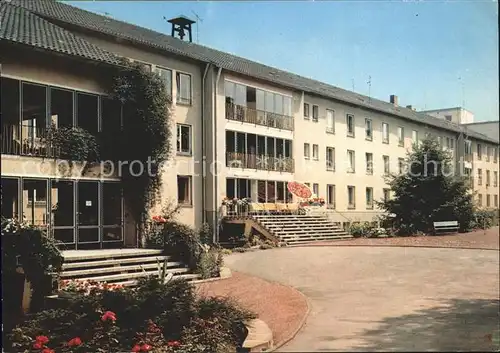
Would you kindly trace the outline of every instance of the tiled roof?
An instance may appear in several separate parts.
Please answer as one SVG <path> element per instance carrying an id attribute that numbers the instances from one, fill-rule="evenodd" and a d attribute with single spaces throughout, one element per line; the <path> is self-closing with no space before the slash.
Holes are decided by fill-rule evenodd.
<path id="1" fill-rule="evenodd" d="M 8 2 L 2 1 L 0 4 L 0 39 L 61 53 L 114 64 L 118 62 L 116 56 L 53 24 L 23 8 L 12 5 Z"/>
<path id="2" fill-rule="evenodd" d="M 83 28 L 115 36 L 199 61 L 212 63 L 226 70 L 274 83 L 290 88 L 325 97 L 384 113 L 393 115 L 417 122 L 459 133 L 463 131 L 460 126 L 410 109 L 396 106 L 390 103 L 372 98 L 318 81 L 255 62 L 250 60 L 204 46 L 180 40 L 169 35 L 164 34 L 77 8 L 54 0 L 12 0 L 11 2 L 47 19 L 51 19 L 79 26 Z M 485 135 L 474 132 L 467 131 L 468 135 L 475 138 L 498 143 Z"/>

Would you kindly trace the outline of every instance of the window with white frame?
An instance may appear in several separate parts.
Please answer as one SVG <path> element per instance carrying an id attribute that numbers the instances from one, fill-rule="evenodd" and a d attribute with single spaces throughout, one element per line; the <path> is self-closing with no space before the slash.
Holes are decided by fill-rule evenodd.
<path id="1" fill-rule="evenodd" d="M 171 99 L 172 95 L 172 70 L 164 68 L 159 67 L 157 66 L 155 70 L 156 74 L 157 73 L 161 80 L 164 84 L 166 91 L 167 94 Z"/>
<path id="2" fill-rule="evenodd" d="M 310 157 L 310 144 L 308 143 L 304 143 L 304 157 L 305 159 L 309 159 Z"/>
<path id="3" fill-rule="evenodd" d="M 390 165 L 389 156 L 385 155 L 383 157 L 384 170 L 384 174 L 386 174 L 386 175 L 390 173 Z"/>
<path id="4" fill-rule="evenodd" d="M 404 128 L 402 127 L 398 127 L 398 145 L 400 146 L 404 146 Z"/>
<path id="5" fill-rule="evenodd" d="M 310 110 L 309 105 L 308 103 L 304 103 L 303 107 L 303 111 L 304 117 L 305 119 L 309 119 L 310 115 L 310 111 L 308 110 Z"/>
<path id="6" fill-rule="evenodd" d="M 190 155 L 192 152 L 192 141 L 191 126 L 189 125 L 181 124 L 177 124 L 177 153 Z"/>
<path id="7" fill-rule="evenodd" d="M 382 139 L 383 143 L 389 143 L 389 127 L 388 123 L 382 123 Z"/>
<path id="8" fill-rule="evenodd" d="M 365 138 L 368 140 L 372 140 L 373 136 L 372 120 L 367 118 L 365 120 Z"/>
<path id="9" fill-rule="evenodd" d="M 464 143 L 464 149 L 465 155 L 471 155 L 472 153 L 472 142 L 469 140 L 465 140 Z"/>
<path id="10" fill-rule="evenodd" d="M 398 168 L 399 174 L 403 174 L 404 172 L 404 159 L 402 158 L 398 158 Z"/>
<path id="11" fill-rule="evenodd" d="M 192 205 L 192 187 L 191 176 L 179 176 L 181 175 L 177 176 L 178 194 L 178 204 L 181 205 Z"/>
<path id="12" fill-rule="evenodd" d="M 331 184 L 329 184 L 327 185 L 327 189 L 326 200 L 327 208 L 334 209 L 335 207 L 335 185 Z"/>
<path id="13" fill-rule="evenodd" d="M 348 186 L 347 185 L 348 199 L 348 209 L 355 209 L 356 205 L 355 204 L 355 186 L 350 186 L 352 185 Z"/>
<path id="14" fill-rule="evenodd" d="M 178 72 L 176 73 L 177 95 L 177 103 L 181 104 L 192 105 L 192 94 L 191 75 L 183 73 Z"/>
<path id="15" fill-rule="evenodd" d="M 490 194 L 487 194 L 486 197 L 486 207 L 490 207 Z"/>
<path id="16" fill-rule="evenodd" d="M 440 148 L 442 149 L 443 145 L 442 141 L 442 137 L 441 136 L 437 136 L 437 142 Z"/>
<path id="17" fill-rule="evenodd" d="M 348 168 L 347 172 L 350 173 L 354 173 L 355 171 L 355 151 L 351 150 L 347 150 Z"/>
<path id="18" fill-rule="evenodd" d="M 373 209 L 374 202 L 373 201 L 373 188 L 371 187 L 366 187 L 366 208 L 369 209 Z"/>
<path id="19" fill-rule="evenodd" d="M 412 143 L 417 145 L 417 147 L 419 143 L 418 138 L 418 131 L 416 130 L 412 130 Z"/>
<path id="20" fill-rule="evenodd" d="M 335 148 L 331 147 L 326 147 L 326 170 L 330 171 L 334 171 L 335 169 Z"/>
<path id="21" fill-rule="evenodd" d="M 374 174 L 373 173 L 373 154 L 371 153 L 367 153 L 365 154 L 366 164 L 366 173 L 370 175 Z"/>
<path id="22" fill-rule="evenodd" d="M 482 185 L 482 170 L 480 167 L 477 171 L 478 179 L 478 185 Z"/>
<path id="23" fill-rule="evenodd" d="M 482 194 L 478 194 L 478 205 L 481 206 L 483 205 Z"/>
<path id="24" fill-rule="evenodd" d="M 489 150 L 488 145 L 485 145 L 484 151 L 486 158 L 486 162 L 489 162 L 490 161 Z"/>
<path id="25" fill-rule="evenodd" d="M 315 160 L 319 160 L 319 146 L 317 144 L 313 144 L 313 159 Z"/>
<path id="26" fill-rule="evenodd" d="M 347 135 L 347 136 L 352 137 L 356 136 L 355 135 L 355 129 L 354 116 L 351 114 L 347 114 L 346 117 Z"/>
<path id="27" fill-rule="evenodd" d="M 335 115 L 334 111 L 330 109 L 327 109 L 326 112 L 326 132 L 330 133 L 334 133 L 335 131 Z"/>
<path id="28" fill-rule="evenodd" d="M 477 155 L 479 160 L 483 159 L 482 158 L 482 145 L 478 143 L 477 146 Z"/>
<path id="29" fill-rule="evenodd" d="M 486 186 L 489 186 L 490 184 L 490 170 L 486 170 Z"/>
<path id="30" fill-rule="evenodd" d="M 498 195 L 495 194 L 494 197 L 494 207 L 497 208 L 498 208 Z"/>
<path id="31" fill-rule="evenodd" d="M 315 183 L 313 183 L 313 194 L 317 195 L 315 196 L 318 197 L 319 197 L 319 184 Z"/>
<path id="32" fill-rule="evenodd" d="M 384 202 L 386 202 L 390 200 L 390 189 L 388 188 L 384 188 L 383 191 L 383 198 Z"/>
<path id="33" fill-rule="evenodd" d="M 498 186 L 498 173 L 499 172 L 495 171 L 493 173 L 493 186 L 496 187 Z"/>
<path id="34" fill-rule="evenodd" d="M 498 159 L 498 149 L 495 147 L 493 150 L 493 162 L 496 163 L 497 163 Z"/>
<path id="35" fill-rule="evenodd" d="M 313 105 L 312 108 L 312 121 L 317 122 L 318 122 L 319 118 L 319 107 L 317 105 Z"/>

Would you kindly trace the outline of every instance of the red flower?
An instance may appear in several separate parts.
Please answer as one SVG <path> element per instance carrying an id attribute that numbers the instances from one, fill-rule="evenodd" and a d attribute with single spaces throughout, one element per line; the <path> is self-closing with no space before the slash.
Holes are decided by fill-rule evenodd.
<path id="1" fill-rule="evenodd" d="M 82 342 L 80 338 L 78 337 L 74 337 L 76 338 L 71 339 L 68 343 L 67 345 L 71 347 L 72 346 L 78 346 L 82 344 Z"/>
<path id="2" fill-rule="evenodd" d="M 36 342 L 33 344 L 33 348 L 36 349 L 41 349 L 43 348 L 43 344 L 40 343 L 40 342 Z"/>
<path id="3" fill-rule="evenodd" d="M 134 345 L 131 351 L 134 352 L 140 352 L 141 350 L 141 346 L 139 345 Z"/>
<path id="4" fill-rule="evenodd" d="M 168 341 L 167 344 L 167 346 L 172 347 L 178 347 L 180 346 L 180 342 L 178 341 Z"/>
<path id="5" fill-rule="evenodd" d="M 55 353 L 55 351 L 51 349 L 47 348 L 46 348 L 40 353 Z"/>
<path id="6" fill-rule="evenodd" d="M 107 311 L 102 315 L 101 320 L 105 322 L 106 321 L 110 320 L 114 322 L 115 320 L 116 322 L 116 315 L 115 313 L 110 311 Z"/>
<path id="7" fill-rule="evenodd" d="M 41 343 L 43 345 L 48 343 L 49 341 L 48 337 L 46 336 L 40 335 L 42 336 L 37 336 L 36 338 L 36 342 Z"/>
<path id="8" fill-rule="evenodd" d="M 151 350 L 152 348 L 152 346 L 148 344 L 143 344 L 141 348 L 141 352 L 142 351 L 146 352 Z"/>

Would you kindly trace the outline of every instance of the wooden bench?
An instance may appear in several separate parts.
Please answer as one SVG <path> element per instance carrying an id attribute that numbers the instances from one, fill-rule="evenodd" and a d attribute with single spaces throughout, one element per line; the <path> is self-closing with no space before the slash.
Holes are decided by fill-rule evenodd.
<path id="1" fill-rule="evenodd" d="M 437 232 L 444 233 L 457 233 L 459 229 L 459 225 L 458 221 L 442 221 L 438 222 L 433 222 L 434 230 L 435 235 Z"/>

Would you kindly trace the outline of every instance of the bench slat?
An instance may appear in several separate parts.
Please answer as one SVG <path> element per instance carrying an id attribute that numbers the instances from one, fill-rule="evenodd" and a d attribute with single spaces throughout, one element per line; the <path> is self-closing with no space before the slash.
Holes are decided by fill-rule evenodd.
<path id="1" fill-rule="evenodd" d="M 434 227 L 438 227 L 453 226 L 458 226 L 458 221 L 443 221 L 441 222 L 433 222 Z"/>

